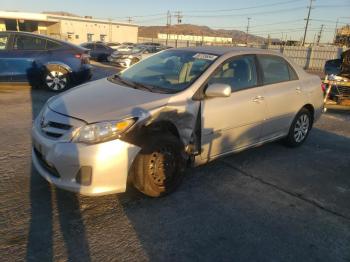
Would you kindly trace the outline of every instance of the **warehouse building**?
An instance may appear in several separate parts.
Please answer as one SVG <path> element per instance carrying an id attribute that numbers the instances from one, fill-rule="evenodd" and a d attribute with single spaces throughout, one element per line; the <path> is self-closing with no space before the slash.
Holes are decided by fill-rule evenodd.
<path id="1" fill-rule="evenodd" d="M 120 42 L 137 42 L 138 32 L 138 26 L 133 24 L 119 22 L 112 20 L 97 19 L 90 17 L 83 17 L 68 15 L 47 14 L 0 11 L 0 31 L 4 31 L 8 30 L 15 31 L 24 31 L 47 35 L 53 37 L 71 42 L 76 44 L 80 44 L 84 42 L 93 41 Z"/>

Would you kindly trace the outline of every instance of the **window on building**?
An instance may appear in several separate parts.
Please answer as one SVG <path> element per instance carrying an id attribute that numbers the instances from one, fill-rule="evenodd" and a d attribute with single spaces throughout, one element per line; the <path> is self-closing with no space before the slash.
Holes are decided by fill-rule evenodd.
<path id="1" fill-rule="evenodd" d="M 6 35 L 1 35 L 0 38 L 0 50 L 5 50 L 7 45 L 8 40 L 8 36 Z"/>
<path id="2" fill-rule="evenodd" d="M 105 42 L 106 38 L 106 35 L 105 34 L 101 34 L 100 37 L 100 41 Z"/>
<path id="3" fill-rule="evenodd" d="M 79 39 L 79 35 L 75 35 L 75 39 Z"/>
<path id="4" fill-rule="evenodd" d="M 87 41 L 90 42 L 92 41 L 93 35 L 94 34 L 88 33 L 87 36 Z"/>
<path id="5" fill-rule="evenodd" d="M 72 33 L 68 32 L 67 34 L 67 38 L 70 40 L 73 39 L 74 33 Z"/>
<path id="6" fill-rule="evenodd" d="M 15 37 L 14 49 L 23 50 L 44 50 L 46 47 L 46 40 L 38 37 L 29 36 L 25 35 L 19 35 Z"/>

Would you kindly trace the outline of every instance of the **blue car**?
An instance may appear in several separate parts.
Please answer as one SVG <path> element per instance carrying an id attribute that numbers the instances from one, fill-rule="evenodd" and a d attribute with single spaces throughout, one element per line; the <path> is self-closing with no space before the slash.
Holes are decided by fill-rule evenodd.
<path id="1" fill-rule="evenodd" d="M 6 31 L 7 32 L 0 32 L 0 83 L 20 83 L 27 82 L 33 87 L 45 87 L 52 91 L 58 92 L 63 91 L 74 85 L 82 83 L 90 79 L 92 75 L 92 70 L 89 59 L 89 50 L 73 44 L 48 37 L 31 33 Z"/>
<path id="2" fill-rule="evenodd" d="M 90 53 L 91 59 L 101 62 L 108 61 L 107 59 L 115 50 L 103 42 L 98 42 L 89 42 L 81 44 L 82 47 L 88 49 L 89 49 Z"/>

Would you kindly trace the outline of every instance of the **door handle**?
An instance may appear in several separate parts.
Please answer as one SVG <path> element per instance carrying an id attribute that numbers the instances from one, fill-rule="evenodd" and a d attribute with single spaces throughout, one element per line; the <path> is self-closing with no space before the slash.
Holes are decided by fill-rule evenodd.
<path id="1" fill-rule="evenodd" d="M 259 103 L 264 100 L 264 97 L 259 95 L 260 96 L 256 96 L 252 101 L 256 103 Z"/>

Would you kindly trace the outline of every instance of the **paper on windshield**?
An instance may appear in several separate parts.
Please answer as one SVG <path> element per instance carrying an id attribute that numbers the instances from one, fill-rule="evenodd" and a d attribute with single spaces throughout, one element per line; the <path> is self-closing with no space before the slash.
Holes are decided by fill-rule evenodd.
<path id="1" fill-rule="evenodd" d="M 218 56 L 210 54 L 200 53 L 198 53 L 194 55 L 193 58 L 199 59 L 208 60 L 212 61 L 216 59 Z"/>

